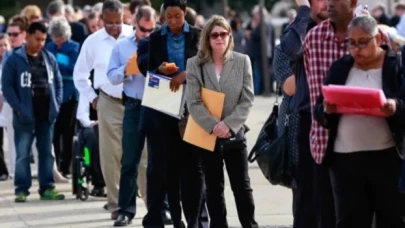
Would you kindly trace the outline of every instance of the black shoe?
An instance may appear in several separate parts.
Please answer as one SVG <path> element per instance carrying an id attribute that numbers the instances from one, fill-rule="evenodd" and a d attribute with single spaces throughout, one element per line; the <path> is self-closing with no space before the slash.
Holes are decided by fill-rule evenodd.
<path id="1" fill-rule="evenodd" d="M 121 227 L 130 225 L 132 222 L 132 218 L 131 218 L 126 215 L 120 214 L 114 223 L 114 227 Z"/>
<path id="2" fill-rule="evenodd" d="M 162 213 L 162 219 L 165 225 L 171 225 L 173 224 L 173 220 L 171 218 L 170 212 L 168 211 L 166 211 Z"/>
<path id="3" fill-rule="evenodd" d="M 105 204 L 103 207 L 104 210 L 108 211 L 108 204 Z"/>
<path id="4" fill-rule="evenodd" d="M 4 175 L 0 175 L 0 181 L 7 181 L 9 178 L 7 174 L 2 174 Z"/>
<path id="5" fill-rule="evenodd" d="M 90 194 L 91 196 L 98 197 L 106 197 L 106 195 L 104 189 L 105 188 L 94 187 Z"/>

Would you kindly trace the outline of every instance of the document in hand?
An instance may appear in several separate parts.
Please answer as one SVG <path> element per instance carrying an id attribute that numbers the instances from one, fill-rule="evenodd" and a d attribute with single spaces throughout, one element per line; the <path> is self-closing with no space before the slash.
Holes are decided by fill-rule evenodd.
<path id="1" fill-rule="evenodd" d="M 145 83 L 143 99 L 142 100 L 142 105 L 166 114 L 173 117 L 180 119 L 184 104 L 183 93 L 184 95 L 184 87 L 182 84 L 177 92 L 172 92 L 170 89 L 170 84 L 171 78 L 161 75 L 147 72 L 146 83 Z"/>
<path id="2" fill-rule="evenodd" d="M 138 69 L 137 57 L 137 53 L 135 53 L 129 60 L 128 66 L 127 66 L 126 70 L 125 75 L 132 75 L 139 74 L 140 72 L 139 67 Z"/>
<path id="3" fill-rule="evenodd" d="M 190 114 L 187 124 L 184 135 L 183 140 L 189 143 L 209 151 L 214 151 L 217 137 L 214 135 L 207 132 L 197 124 L 194 120 Z M 221 119 L 224 103 L 225 98 L 225 94 L 204 88 L 201 88 L 201 99 L 205 106 L 208 110 L 210 114 L 218 119 Z"/>
<path id="4" fill-rule="evenodd" d="M 386 102 L 386 97 L 381 89 L 375 89 L 359 87 L 347 86 L 332 85 L 322 86 L 322 91 L 325 101 L 337 105 L 339 113 L 346 114 L 356 114 L 363 115 L 380 116 L 382 117 L 386 115 L 379 110 Z"/>

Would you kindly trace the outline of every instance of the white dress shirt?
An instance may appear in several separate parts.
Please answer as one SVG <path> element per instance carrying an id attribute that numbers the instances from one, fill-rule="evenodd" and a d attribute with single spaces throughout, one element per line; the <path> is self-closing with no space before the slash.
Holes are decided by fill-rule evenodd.
<path id="1" fill-rule="evenodd" d="M 95 121 L 92 121 L 90 118 L 90 103 L 85 96 L 80 96 L 78 106 L 76 115 L 76 119 L 86 128 L 90 127 Z"/>
<path id="2" fill-rule="evenodd" d="M 92 34 L 85 40 L 83 44 L 75 66 L 73 76 L 75 85 L 81 96 L 85 96 L 91 103 L 97 96 L 97 95 L 92 87 L 89 79 L 90 71 L 94 69 L 94 88 L 99 89 L 111 96 L 122 99 L 123 84 L 116 85 L 112 85 L 107 78 L 107 69 L 112 51 L 117 41 L 125 37 L 130 36 L 133 32 L 133 27 L 128 25 L 123 24 L 121 33 L 118 39 L 116 39 L 108 34 L 104 28 Z"/>

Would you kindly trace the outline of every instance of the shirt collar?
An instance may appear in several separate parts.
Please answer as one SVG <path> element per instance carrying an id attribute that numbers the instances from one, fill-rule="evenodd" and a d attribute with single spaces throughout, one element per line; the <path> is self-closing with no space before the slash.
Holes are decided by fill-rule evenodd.
<path id="1" fill-rule="evenodd" d="M 166 34 L 171 33 L 169 30 L 168 25 L 167 27 L 167 23 L 164 23 L 161 28 L 161 35 L 168 35 Z M 187 33 L 190 32 L 190 27 L 188 23 L 186 22 L 184 22 L 183 29 L 183 33 Z"/>
<path id="2" fill-rule="evenodd" d="M 103 39 L 113 38 L 112 36 L 108 34 L 105 28 L 104 29 L 103 27 L 102 32 Z M 123 37 L 125 37 L 124 29 L 125 24 L 120 25 L 122 26 L 121 28 L 121 32 L 118 38 L 119 39 Z"/>

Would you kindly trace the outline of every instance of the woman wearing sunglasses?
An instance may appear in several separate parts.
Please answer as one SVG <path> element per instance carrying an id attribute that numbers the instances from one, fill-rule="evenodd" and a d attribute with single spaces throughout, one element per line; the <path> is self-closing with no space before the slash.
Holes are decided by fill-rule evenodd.
<path id="1" fill-rule="evenodd" d="M 224 195 L 224 174 L 223 167 L 225 163 L 234 195 L 239 218 L 243 228 L 249 228 L 258 227 L 254 217 L 255 206 L 250 185 L 250 179 L 248 171 L 247 154 L 246 146 L 228 147 L 221 148 L 221 143 L 236 135 L 244 137 L 244 124 L 250 112 L 254 99 L 252 79 L 252 68 L 249 56 L 232 51 L 233 45 L 232 30 L 226 19 L 220 16 L 213 16 L 204 27 L 201 35 L 198 54 L 187 61 L 187 76 L 186 101 L 191 117 L 207 132 L 218 137 L 217 144 L 214 152 L 207 151 L 194 147 L 194 150 L 202 154 L 203 167 L 205 175 L 205 181 L 207 189 L 207 203 L 210 220 L 210 228 L 228 228 L 227 217 Z M 202 87 L 226 94 L 222 115 L 220 119 L 211 116 L 201 99 L 200 93 Z"/>
<path id="2" fill-rule="evenodd" d="M 405 109 L 403 83 L 403 70 L 398 55 L 386 46 L 381 46 L 381 40 L 376 21 L 370 16 L 355 17 L 349 26 L 348 33 L 350 54 L 335 62 L 331 67 L 325 84 L 329 84 L 377 89 L 381 89 L 388 99 L 381 109 L 382 117 L 365 115 L 343 114 L 339 113 L 337 105 L 326 102 L 321 94 L 315 108 L 315 119 L 323 126 L 329 130 L 329 136 L 327 152 L 331 159 L 330 174 L 336 209 L 337 228 L 370 227 L 373 219 L 373 215 L 376 214 L 378 227 L 400 228 L 405 226 L 405 195 L 400 192 L 398 187 L 402 161 L 397 151 L 401 151 L 404 136 L 405 118 Z"/>

